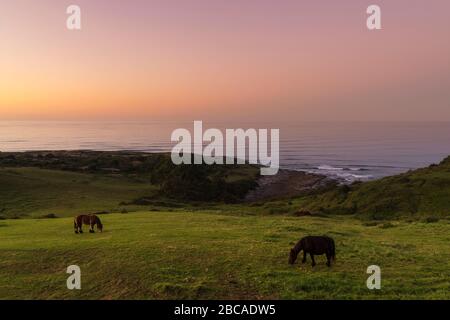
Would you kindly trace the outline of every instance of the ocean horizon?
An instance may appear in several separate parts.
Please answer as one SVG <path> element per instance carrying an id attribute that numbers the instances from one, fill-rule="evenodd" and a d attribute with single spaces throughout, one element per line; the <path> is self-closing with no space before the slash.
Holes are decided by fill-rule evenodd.
<path id="1" fill-rule="evenodd" d="M 450 122 L 325 122 L 271 123 L 267 122 L 253 123 L 236 122 L 228 124 L 217 122 L 204 122 L 204 129 L 211 128 L 231 128 L 280 129 L 280 167 L 284 169 L 298 170 L 322 174 L 348 182 L 370 180 L 392 175 L 437 163 L 450 154 Z M 193 129 L 193 121 L 25 121 L 0 121 L 0 152 L 7 152 L 50 150 L 87 150 L 110 151 L 125 150 L 147 152 L 169 152 L 175 143 L 170 141 L 171 133 L 174 129 L 181 128 Z"/>

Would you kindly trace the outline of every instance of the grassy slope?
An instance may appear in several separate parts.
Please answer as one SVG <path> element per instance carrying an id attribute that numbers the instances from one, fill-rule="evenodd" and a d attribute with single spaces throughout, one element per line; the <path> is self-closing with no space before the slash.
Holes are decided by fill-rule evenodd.
<path id="1" fill-rule="evenodd" d="M 366 226 L 350 217 L 315 218 L 311 217 L 298 218 L 283 216 L 243 216 L 221 215 L 205 212 L 144 212 L 129 214 L 114 214 L 102 216 L 106 228 L 103 234 L 74 235 L 71 219 L 29 219 L 0 221 L 0 298 L 54 299 L 59 298 L 67 299 L 208 298 L 328 298 L 358 299 L 389 298 L 450 299 L 450 255 L 450 222 L 442 220 L 438 223 L 398 222 L 389 228 Z M 287 265 L 288 249 L 303 235 L 325 233 L 334 237 L 337 244 L 337 264 L 328 270 L 323 257 L 318 258 L 318 265 L 313 271 L 310 265 Z M 82 291 L 70 291 L 65 288 L 66 266 L 76 264 L 82 268 Z M 380 265 L 382 272 L 382 290 L 372 292 L 366 288 L 366 267 L 372 264 Z"/>
<path id="2" fill-rule="evenodd" d="M 0 165 L 6 166 L 17 165 L 16 168 L 0 168 L 0 217 L 31 216 L 40 216 L 52 213 L 65 216 L 83 212 L 108 211 L 120 211 L 123 207 L 132 212 L 140 207 L 119 205 L 147 196 L 151 201 L 160 200 L 167 195 L 185 202 L 191 201 L 184 198 L 191 191 L 198 196 L 208 193 L 218 201 L 244 194 L 260 172 L 255 166 L 177 167 L 172 165 L 166 154 L 140 154 L 88 152 L 52 152 L 49 159 L 47 152 L 35 153 L 0 153 Z M 405 217 L 420 219 L 427 217 L 444 217 L 450 215 L 450 157 L 437 165 L 374 181 L 335 188 L 326 192 L 320 191 L 312 195 L 286 201 L 275 201 L 261 205 L 271 213 L 276 214 L 290 213 L 303 208 L 315 213 L 330 214 L 355 214 L 366 219 L 384 220 Z M 106 174 L 101 168 L 111 168 L 119 170 L 120 174 Z M 258 211 L 257 207 L 239 206 L 244 211 Z M 20 168 L 25 163 L 31 163 L 36 168 Z M 227 190 L 222 194 L 213 195 L 219 190 Z M 77 171 L 59 171 L 65 168 Z M 185 204 L 179 203 L 173 202 L 179 207 Z M 206 205 L 214 205 L 210 200 Z M 43 167 L 48 169 L 39 169 L 35 166 Z M 196 180 L 201 175 L 207 176 Z M 92 168 L 85 171 L 85 167 Z"/>
<path id="3" fill-rule="evenodd" d="M 379 220 L 402 217 L 420 218 L 434 216 L 439 217 L 450 216 L 450 156 L 438 165 L 412 171 L 406 173 L 369 182 L 343 187 L 318 195 L 301 199 L 300 204 L 313 211 L 326 213 L 343 214 L 357 214 L 366 218 Z"/>
<path id="4" fill-rule="evenodd" d="M 155 188 L 149 184 L 122 177 L 115 177 L 104 175 L 87 174 L 34 168 L 12 168 L 4 169 L 0 168 L 0 216 L 6 217 L 37 216 L 53 213 L 59 216 L 70 216 L 82 212 L 91 212 L 109 210 L 118 210 L 120 202 L 133 200 L 140 197 L 154 193 Z"/>

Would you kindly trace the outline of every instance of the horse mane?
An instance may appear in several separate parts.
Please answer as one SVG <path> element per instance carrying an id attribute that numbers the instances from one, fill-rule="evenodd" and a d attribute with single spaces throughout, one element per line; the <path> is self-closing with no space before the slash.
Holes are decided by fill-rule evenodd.
<path id="1" fill-rule="evenodd" d="M 297 254 L 302 250 L 302 240 L 298 241 L 296 245 L 291 249 Z"/>

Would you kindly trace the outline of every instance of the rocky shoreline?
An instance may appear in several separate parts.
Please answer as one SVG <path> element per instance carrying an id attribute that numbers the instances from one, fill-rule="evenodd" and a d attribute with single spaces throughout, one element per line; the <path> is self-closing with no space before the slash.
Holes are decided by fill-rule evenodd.
<path id="1" fill-rule="evenodd" d="M 314 190 L 336 184 L 336 181 L 326 176 L 317 174 L 309 173 L 303 171 L 299 171 L 280 169 L 277 175 L 269 176 L 261 176 L 257 182 L 258 186 L 247 194 L 245 198 L 246 202 L 264 201 L 276 199 L 288 198 L 303 195 Z"/>

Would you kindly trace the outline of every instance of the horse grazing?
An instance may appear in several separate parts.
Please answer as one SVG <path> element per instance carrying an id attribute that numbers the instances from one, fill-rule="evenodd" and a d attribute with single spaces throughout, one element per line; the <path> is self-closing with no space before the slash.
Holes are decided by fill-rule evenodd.
<path id="1" fill-rule="evenodd" d="M 89 233 L 94 233 L 94 226 L 96 225 L 98 231 L 102 232 L 103 226 L 101 222 L 100 218 L 93 214 L 90 214 L 86 215 L 79 215 L 74 218 L 74 226 L 75 232 L 77 235 L 79 233 L 83 233 L 82 226 L 85 225 L 89 225 L 90 227 Z"/>
<path id="2" fill-rule="evenodd" d="M 326 254 L 327 260 L 327 266 L 330 267 L 331 265 L 331 260 L 335 261 L 335 243 L 333 239 L 329 237 L 325 236 L 308 236 L 301 239 L 290 251 L 289 264 L 293 264 L 296 260 L 299 253 L 303 250 L 303 258 L 302 263 L 306 263 L 306 256 L 309 252 L 312 262 L 313 268 L 316 264 L 314 259 L 314 255 L 319 255 Z"/>

